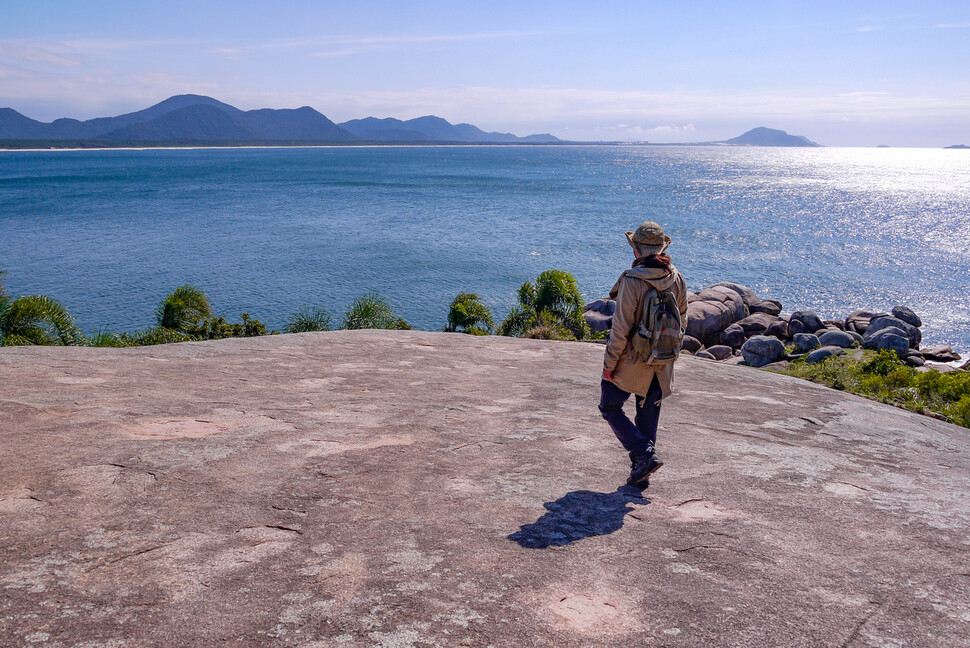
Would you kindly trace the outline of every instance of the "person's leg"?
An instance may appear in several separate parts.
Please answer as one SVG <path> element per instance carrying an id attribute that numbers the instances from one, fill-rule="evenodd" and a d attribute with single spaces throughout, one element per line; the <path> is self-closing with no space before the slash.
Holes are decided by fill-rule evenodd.
<path id="1" fill-rule="evenodd" d="M 644 441 L 644 454 L 651 454 L 654 450 L 661 406 L 662 391 L 658 379 L 655 375 L 645 398 L 635 397 L 636 407 L 635 424 Z"/>
<path id="2" fill-rule="evenodd" d="M 632 468 L 627 483 L 633 485 L 644 488 L 649 486 L 649 476 L 663 465 L 663 461 L 655 454 L 654 448 L 660 410 L 660 400 L 662 393 L 657 377 L 655 376 L 647 393 L 644 398 L 637 397 L 635 423 L 644 441 L 644 449 L 642 453 L 635 455 L 631 452 Z"/>
<path id="3" fill-rule="evenodd" d="M 601 380 L 601 398 L 599 409 L 603 417 L 608 423 L 618 439 L 631 456 L 645 454 L 647 445 L 646 440 L 637 425 L 632 422 L 623 411 L 623 405 L 631 394 L 622 390 L 611 381 Z"/>

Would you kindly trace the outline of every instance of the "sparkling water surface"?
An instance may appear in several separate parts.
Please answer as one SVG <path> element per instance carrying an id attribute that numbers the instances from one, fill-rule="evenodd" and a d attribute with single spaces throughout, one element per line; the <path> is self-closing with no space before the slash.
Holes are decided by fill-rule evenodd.
<path id="1" fill-rule="evenodd" d="M 669 252 L 694 291 L 725 279 L 747 284 L 763 298 L 781 299 L 787 311 L 812 308 L 824 318 L 843 317 L 854 308 L 885 309 L 905 303 L 924 318 L 924 339 L 970 353 L 970 152 L 957 150 L 901 149 L 786 149 L 695 147 L 581 147 L 393 147 L 0 152 L 0 266 L 9 292 L 50 294 L 68 307 L 88 334 L 102 328 L 131 331 L 154 324 L 154 309 L 165 294 L 187 282 L 205 289 L 217 313 L 235 322 L 244 311 L 278 330 L 302 304 L 322 306 L 338 317 L 355 297 L 373 290 L 390 299 L 398 312 L 416 328 L 435 330 L 444 326 L 448 305 L 458 292 L 477 292 L 500 319 L 515 300 L 516 288 L 547 268 L 572 271 L 588 298 L 603 296 L 633 257 L 622 233 L 649 218 L 662 223 L 674 241 Z"/>

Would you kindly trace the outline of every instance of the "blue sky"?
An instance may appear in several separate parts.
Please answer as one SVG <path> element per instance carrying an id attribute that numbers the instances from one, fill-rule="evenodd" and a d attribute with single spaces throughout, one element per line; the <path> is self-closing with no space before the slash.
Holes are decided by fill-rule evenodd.
<path id="1" fill-rule="evenodd" d="M 832 146 L 940 146 L 970 142 L 970 2 L 735 1 L 621 2 L 350 2 L 245 1 L 141 2 L 0 0 L 0 104 L 46 122 L 63 115 L 82 119 L 139 110 L 176 93 L 208 94 L 244 109 L 312 106 L 336 121 L 368 116 L 409 118 L 429 114 L 519 135 L 548 131 L 562 138 L 592 140 L 702 141 L 729 138 L 757 125 L 780 128 Z"/>

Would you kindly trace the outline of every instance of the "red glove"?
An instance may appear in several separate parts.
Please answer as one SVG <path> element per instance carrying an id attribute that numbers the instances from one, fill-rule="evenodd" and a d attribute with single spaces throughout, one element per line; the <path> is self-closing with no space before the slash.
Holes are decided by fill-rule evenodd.
<path id="1" fill-rule="evenodd" d="M 611 370 L 604 368 L 603 371 L 603 380 L 610 381 L 612 382 L 613 379 L 612 374 L 612 370 Z"/>

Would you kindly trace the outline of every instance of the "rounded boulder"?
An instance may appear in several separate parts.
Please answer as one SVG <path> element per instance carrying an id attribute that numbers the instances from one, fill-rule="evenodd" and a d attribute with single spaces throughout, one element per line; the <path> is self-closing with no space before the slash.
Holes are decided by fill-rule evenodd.
<path id="1" fill-rule="evenodd" d="M 819 344 L 823 347 L 831 346 L 843 348 L 851 348 L 856 344 L 856 340 L 850 334 L 840 330 L 831 330 L 826 332 L 818 338 Z"/>
<path id="2" fill-rule="evenodd" d="M 789 327 L 796 321 L 800 322 L 805 328 L 805 332 L 814 332 L 825 327 L 824 323 L 818 315 L 812 311 L 794 311 L 791 316 L 789 322 Z"/>
<path id="3" fill-rule="evenodd" d="M 682 341 L 682 349 L 691 353 L 696 353 L 701 350 L 703 346 L 701 342 L 695 338 L 689 335 L 685 335 Z"/>
<path id="4" fill-rule="evenodd" d="M 807 355 L 805 361 L 811 364 L 817 363 L 828 358 L 838 356 L 844 354 L 844 348 L 837 346 L 823 346 L 823 347 L 816 349 Z"/>
<path id="5" fill-rule="evenodd" d="M 740 294 L 729 288 L 721 286 L 713 286 L 698 293 L 697 300 L 688 304 L 687 334 L 702 341 L 706 344 L 717 343 L 721 332 L 731 324 L 746 317 L 749 313 Z"/>
<path id="6" fill-rule="evenodd" d="M 761 334 L 772 324 L 777 321 L 780 321 L 778 317 L 764 313 L 754 313 L 736 323 L 742 328 L 747 336 Z"/>
<path id="7" fill-rule="evenodd" d="M 886 316 L 872 319 L 864 335 L 864 339 L 877 332 L 887 328 L 897 328 L 904 332 L 908 339 L 910 348 L 918 348 L 922 338 L 920 329 L 898 318 L 890 316 Z"/>
<path id="8" fill-rule="evenodd" d="M 734 348 L 740 348 L 744 343 L 748 336 L 746 336 L 744 330 L 739 324 L 735 323 L 727 327 L 720 335 L 720 341 L 721 345 L 725 345 Z"/>
<path id="9" fill-rule="evenodd" d="M 799 333 L 794 336 L 793 341 L 796 351 L 800 353 L 805 353 L 820 346 L 820 342 L 818 337 L 811 333 Z"/>
<path id="10" fill-rule="evenodd" d="M 782 308 L 781 302 L 771 299 L 766 299 L 748 307 L 751 313 L 763 313 L 776 316 L 780 315 Z"/>
<path id="11" fill-rule="evenodd" d="M 851 312 L 846 318 L 844 322 L 844 330 L 851 331 L 864 335 L 867 330 L 871 320 L 889 315 L 889 313 L 864 310 L 860 309 Z"/>
<path id="12" fill-rule="evenodd" d="M 895 327 L 889 327 L 877 331 L 871 334 L 866 335 L 863 342 L 863 348 L 874 350 L 893 350 L 902 358 L 904 358 L 909 348 L 909 340 L 904 331 Z"/>
<path id="13" fill-rule="evenodd" d="M 711 287 L 724 287 L 732 290 L 736 292 L 741 296 L 744 303 L 748 308 L 749 312 L 752 306 L 761 302 L 762 300 L 758 297 L 754 291 L 746 286 L 732 282 L 725 281 L 715 284 Z"/>
<path id="14" fill-rule="evenodd" d="M 734 351 L 730 346 L 722 345 L 717 345 L 706 348 L 706 351 L 719 361 L 724 360 L 734 355 Z"/>
<path id="15" fill-rule="evenodd" d="M 763 334 L 776 337 L 783 341 L 789 339 L 789 330 L 788 323 L 783 320 L 778 319 L 766 328 Z"/>
<path id="16" fill-rule="evenodd" d="M 741 352 L 744 358 L 745 363 L 754 367 L 761 367 L 781 359 L 785 356 L 785 351 L 783 343 L 775 337 L 767 336 L 753 336 L 747 340 L 741 348 Z"/>
<path id="17" fill-rule="evenodd" d="M 891 315 L 915 327 L 921 327 L 922 323 L 921 319 L 911 308 L 901 305 L 897 305 L 891 310 Z"/>

